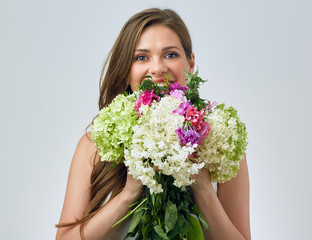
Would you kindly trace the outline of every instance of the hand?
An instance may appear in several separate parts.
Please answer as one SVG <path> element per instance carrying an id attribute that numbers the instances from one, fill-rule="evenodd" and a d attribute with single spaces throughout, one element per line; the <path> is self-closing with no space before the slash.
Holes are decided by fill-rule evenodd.
<path id="1" fill-rule="evenodd" d="M 143 186 L 140 180 L 136 179 L 131 175 L 127 173 L 127 178 L 125 186 L 123 190 L 122 191 L 123 194 L 133 202 L 137 201 L 141 196 L 143 192 Z"/>
<path id="2" fill-rule="evenodd" d="M 214 193 L 214 189 L 212 185 L 209 171 L 205 167 L 201 169 L 200 169 L 198 173 L 191 176 L 191 178 L 195 180 L 195 183 L 192 184 L 191 187 L 194 194 L 196 194 L 196 192 L 205 191 L 213 191 Z"/>

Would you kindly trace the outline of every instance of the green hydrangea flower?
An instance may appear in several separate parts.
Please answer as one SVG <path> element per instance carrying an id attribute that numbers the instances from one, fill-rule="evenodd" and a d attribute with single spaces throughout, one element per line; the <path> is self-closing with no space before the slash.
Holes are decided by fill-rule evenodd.
<path id="1" fill-rule="evenodd" d="M 129 147 L 132 142 L 132 138 L 133 134 L 132 127 L 137 124 L 138 118 L 137 112 L 134 109 L 136 96 L 134 94 L 126 96 L 122 94 L 118 94 L 115 98 L 110 105 L 104 108 L 100 111 L 98 116 L 96 117 L 92 126 L 91 139 L 95 144 L 101 157 L 102 161 L 106 161 L 119 163 L 123 161 L 124 152 L 124 148 Z"/>
<path id="2" fill-rule="evenodd" d="M 243 157 L 246 151 L 248 142 L 247 141 L 247 134 L 246 127 L 244 123 L 240 121 L 237 110 L 232 106 L 228 107 L 230 108 L 225 108 L 225 103 L 218 105 L 217 104 L 216 109 L 220 109 L 224 111 L 225 112 L 227 116 L 227 120 L 228 120 L 226 123 L 227 125 L 231 118 L 235 119 L 236 125 L 236 137 L 234 138 L 232 137 L 228 139 L 228 143 L 230 144 L 234 141 L 235 148 L 230 152 L 226 152 L 226 155 L 229 160 L 233 160 L 233 161 L 238 159 L 243 161 Z"/>
<path id="3" fill-rule="evenodd" d="M 222 183 L 236 176 L 240 165 L 240 161 L 242 161 L 247 147 L 247 133 L 245 124 L 241 122 L 236 109 L 231 106 L 225 109 L 225 104 L 221 104 L 216 107 L 212 113 L 207 116 L 207 120 L 211 126 L 211 131 L 207 137 L 203 141 L 198 150 L 199 160 L 204 162 L 210 173 L 212 181 Z"/>

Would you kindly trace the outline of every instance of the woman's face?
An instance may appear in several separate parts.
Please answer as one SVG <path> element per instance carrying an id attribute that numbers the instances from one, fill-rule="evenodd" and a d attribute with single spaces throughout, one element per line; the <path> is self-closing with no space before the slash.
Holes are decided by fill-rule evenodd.
<path id="1" fill-rule="evenodd" d="M 142 32 L 135 50 L 134 57 L 130 72 L 130 85 L 133 91 L 138 90 L 138 86 L 143 81 L 143 77 L 148 75 L 152 77 L 153 82 L 163 83 L 166 75 L 170 77 L 168 82 L 176 82 L 184 86 L 186 85 L 186 77 L 184 71 L 193 73 L 194 67 L 194 54 L 191 55 L 191 59 L 187 59 L 184 49 L 177 34 L 168 27 L 160 25 L 154 25 L 147 28 Z"/>

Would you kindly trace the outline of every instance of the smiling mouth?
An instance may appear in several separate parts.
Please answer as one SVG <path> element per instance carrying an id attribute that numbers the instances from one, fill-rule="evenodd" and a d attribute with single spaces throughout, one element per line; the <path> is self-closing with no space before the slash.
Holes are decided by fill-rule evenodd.
<path id="1" fill-rule="evenodd" d="M 153 83 L 162 84 L 163 85 L 165 83 L 164 78 L 158 78 L 160 79 L 154 79 L 153 80 L 152 79 Z M 169 84 L 170 85 L 174 83 L 174 80 L 168 80 Z"/>
<path id="2" fill-rule="evenodd" d="M 152 80 L 154 84 L 155 83 L 164 83 L 165 82 L 163 78 L 159 78 L 161 79 L 154 79 Z"/>

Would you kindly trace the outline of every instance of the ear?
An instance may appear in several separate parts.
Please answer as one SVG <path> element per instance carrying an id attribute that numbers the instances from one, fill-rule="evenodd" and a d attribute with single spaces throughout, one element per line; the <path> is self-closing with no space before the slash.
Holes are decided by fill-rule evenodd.
<path id="1" fill-rule="evenodd" d="M 194 53 L 191 53 L 191 59 L 188 60 L 189 62 L 190 67 L 188 72 L 193 74 L 194 73 L 195 61 L 195 57 Z"/>

